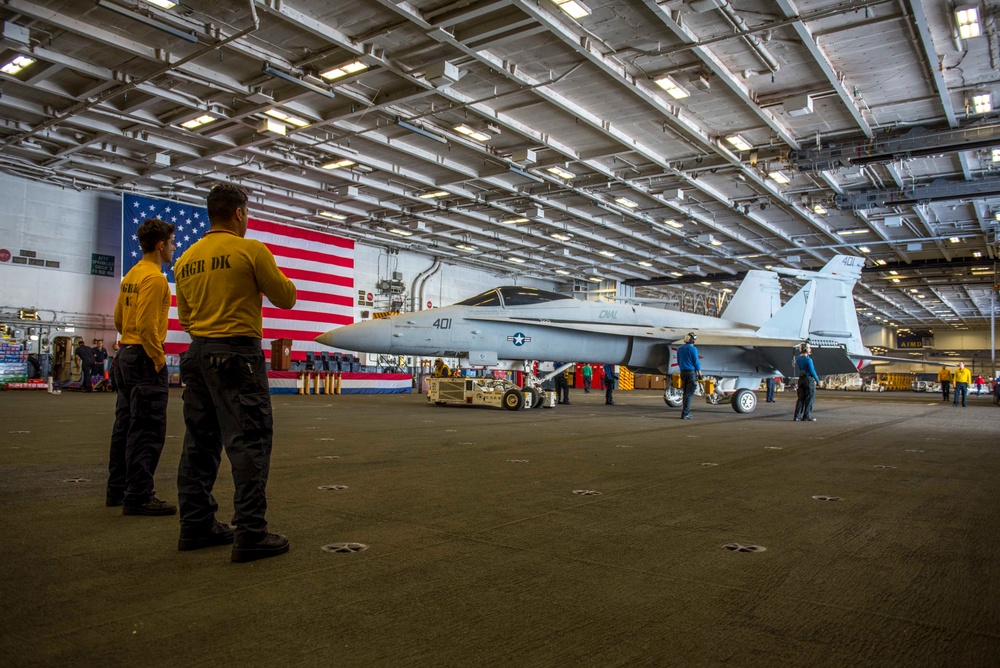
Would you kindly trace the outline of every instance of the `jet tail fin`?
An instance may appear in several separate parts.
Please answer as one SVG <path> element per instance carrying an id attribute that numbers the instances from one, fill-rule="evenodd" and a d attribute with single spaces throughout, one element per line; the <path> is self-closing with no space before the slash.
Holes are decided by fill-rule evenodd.
<path id="1" fill-rule="evenodd" d="M 724 319 L 759 327 L 769 320 L 781 308 L 780 297 L 780 287 L 776 273 L 759 270 L 749 270 L 721 316 Z"/>
<path id="2" fill-rule="evenodd" d="M 814 308 L 813 289 L 813 282 L 810 282 L 797 293 L 779 310 L 758 329 L 757 334 L 758 338 L 796 340 L 800 341 L 808 338 L 809 329 L 808 325 L 812 317 Z"/>

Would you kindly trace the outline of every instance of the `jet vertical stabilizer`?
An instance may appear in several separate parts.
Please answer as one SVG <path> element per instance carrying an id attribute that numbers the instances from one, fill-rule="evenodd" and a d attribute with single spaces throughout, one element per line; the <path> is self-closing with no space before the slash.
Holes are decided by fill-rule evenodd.
<path id="1" fill-rule="evenodd" d="M 772 272 L 759 270 L 749 270 L 721 317 L 726 320 L 760 327 L 779 311 L 781 307 L 779 282 L 776 274 Z"/>
<path id="2" fill-rule="evenodd" d="M 814 312 L 814 299 L 815 287 L 813 282 L 809 282 L 798 292 L 773 316 L 761 326 L 757 333 L 757 338 L 774 339 L 804 340 L 808 337 L 809 329 L 809 324 Z"/>

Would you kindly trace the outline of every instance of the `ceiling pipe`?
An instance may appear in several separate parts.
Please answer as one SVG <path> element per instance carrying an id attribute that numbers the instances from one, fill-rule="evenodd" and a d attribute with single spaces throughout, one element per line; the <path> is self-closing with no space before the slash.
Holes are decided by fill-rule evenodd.
<path id="1" fill-rule="evenodd" d="M 742 33 L 741 38 L 770 72 L 775 73 L 780 69 L 780 64 L 761 42 L 757 36 L 749 32 L 749 27 L 727 0 L 715 0 L 720 3 L 719 10 L 733 27 Z"/>
<path id="2" fill-rule="evenodd" d="M 418 282 L 425 276 L 436 270 L 437 267 L 440 262 L 439 258 L 435 257 L 430 267 L 418 273 L 411 283 L 410 292 L 410 306 L 409 310 L 412 312 L 417 310 L 416 305 L 417 296 L 419 287 Z"/>
<path id="3" fill-rule="evenodd" d="M 434 275 L 439 272 L 443 264 L 438 260 L 435 267 L 426 274 L 421 280 L 419 290 L 420 310 L 424 310 L 424 292 L 427 281 Z"/>

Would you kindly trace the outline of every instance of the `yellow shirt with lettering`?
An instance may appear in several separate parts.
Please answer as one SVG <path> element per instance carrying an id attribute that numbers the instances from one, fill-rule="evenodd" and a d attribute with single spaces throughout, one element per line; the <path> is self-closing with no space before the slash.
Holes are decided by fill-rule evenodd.
<path id="1" fill-rule="evenodd" d="M 971 374 L 971 370 L 967 368 L 961 368 L 955 370 L 954 375 L 954 381 L 956 384 L 961 383 L 965 383 L 970 384 L 972 379 Z"/>
<path id="2" fill-rule="evenodd" d="M 272 254 L 263 243 L 257 240 L 243 238 L 228 230 L 212 229 L 183 253 L 174 266 L 179 321 L 184 330 L 193 336 L 213 338 L 240 336 L 262 338 L 262 293 L 278 308 L 292 308 L 296 301 L 295 285 L 278 268 Z"/>
<path id="3" fill-rule="evenodd" d="M 114 315 L 116 329 L 121 335 L 121 343 L 132 345 L 140 344 L 158 369 L 165 364 L 164 343 L 167 333 L 168 318 L 171 296 L 169 285 L 158 263 L 142 259 L 123 277 Z"/>

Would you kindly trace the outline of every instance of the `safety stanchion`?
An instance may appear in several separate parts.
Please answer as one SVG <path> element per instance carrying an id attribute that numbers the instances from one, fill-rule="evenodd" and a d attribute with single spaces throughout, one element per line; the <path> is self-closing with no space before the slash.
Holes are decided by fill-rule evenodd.
<path id="1" fill-rule="evenodd" d="M 339 395 L 341 392 L 341 388 L 342 374 L 338 372 L 335 377 L 334 384 L 334 393 Z"/>
<path id="2" fill-rule="evenodd" d="M 297 393 L 303 396 L 306 382 L 305 378 L 303 373 L 299 373 L 296 381 Z"/>

